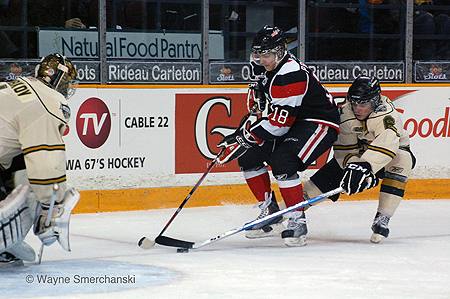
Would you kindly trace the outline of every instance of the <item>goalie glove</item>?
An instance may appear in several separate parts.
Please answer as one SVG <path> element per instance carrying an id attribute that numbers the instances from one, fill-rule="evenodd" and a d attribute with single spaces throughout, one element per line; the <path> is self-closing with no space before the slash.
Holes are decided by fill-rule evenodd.
<path id="1" fill-rule="evenodd" d="M 217 159 L 218 164 L 224 164 L 229 162 L 240 157 L 250 148 L 257 143 L 253 135 L 244 128 L 238 130 L 234 133 L 225 137 L 224 139 L 217 144 L 217 147 L 222 149 Z"/>
<path id="2" fill-rule="evenodd" d="M 369 162 L 355 162 L 347 164 L 344 170 L 344 174 L 341 182 L 341 186 L 345 191 L 349 195 L 355 194 L 361 192 L 366 189 L 369 189 L 374 187 L 378 184 L 379 180 L 372 172 L 372 168 Z"/>
<path id="3" fill-rule="evenodd" d="M 260 82 L 261 81 L 258 81 L 254 82 L 250 82 L 247 97 L 247 105 L 248 111 L 252 111 L 253 110 L 258 113 L 264 111 L 266 106 L 266 98 Z"/>

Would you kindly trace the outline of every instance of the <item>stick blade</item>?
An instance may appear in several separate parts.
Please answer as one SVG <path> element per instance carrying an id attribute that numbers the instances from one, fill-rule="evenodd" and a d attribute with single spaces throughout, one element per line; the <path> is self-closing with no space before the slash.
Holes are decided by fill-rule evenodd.
<path id="1" fill-rule="evenodd" d="M 151 240 L 146 237 L 142 237 L 138 242 L 138 246 L 143 249 L 149 249 L 155 245 L 155 241 Z"/>
<path id="2" fill-rule="evenodd" d="M 194 244 L 194 242 L 185 241 L 164 236 L 158 236 L 155 240 L 156 243 L 161 245 L 166 246 L 182 248 L 192 248 Z"/>

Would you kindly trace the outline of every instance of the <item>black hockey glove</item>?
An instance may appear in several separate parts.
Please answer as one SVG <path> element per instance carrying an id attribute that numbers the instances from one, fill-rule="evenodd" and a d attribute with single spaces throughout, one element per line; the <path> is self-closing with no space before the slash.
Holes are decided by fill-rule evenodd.
<path id="1" fill-rule="evenodd" d="M 250 111 L 254 109 L 254 111 L 258 113 L 264 111 L 266 106 L 266 99 L 265 94 L 262 88 L 260 81 L 255 81 L 257 82 L 250 82 L 247 97 L 247 105 L 248 111 Z"/>
<path id="2" fill-rule="evenodd" d="M 224 164 L 229 162 L 240 157 L 250 148 L 257 143 L 253 136 L 244 127 L 234 133 L 225 137 L 217 146 L 219 148 L 223 148 L 217 160 L 218 164 Z"/>
<path id="3" fill-rule="evenodd" d="M 372 168 L 369 162 L 354 162 L 346 165 L 341 183 L 342 188 L 344 188 L 345 192 L 349 195 L 355 194 L 361 192 L 366 189 L 369 189 L 374 187 L 378 184 L 379 180 L 372 172 Z"/>

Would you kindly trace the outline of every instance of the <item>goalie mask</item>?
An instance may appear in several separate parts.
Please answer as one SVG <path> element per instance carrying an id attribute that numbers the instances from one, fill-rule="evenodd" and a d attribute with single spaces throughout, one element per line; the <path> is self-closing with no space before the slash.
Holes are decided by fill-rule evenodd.
<path id="1" fill-rule="evenodd" d="M 283 31 L 277 27 L 271 27 L 267 25 L 258 32 L 254 39 L 252 43 L 252 48 L 251 61 L 256 63 L 257 65 L 261 65 L 260 60 L 260 56 L 264 55 L 268 53 L 273 53 L 276 58 L 276 65 L 283 59 L 287 52 L 287 41 Z"/>
<path id="2" fill-rule="evenodd" d="M 40 64 L 36 68 L 35 73 L 35 77 L 43 82 L 50 87 L 54 89 L 60 93 L 68 99 L 74 94 L 78 85 L 77 75 L 77 71 L 73 63 L 68 60 L 63 56 L 59 54 L 55 53 L 42 58 Z"/>
<path id="3" fill-rule="evenodd" d="M 382 105 L 381 96 L 381 89 L 378 80 L 374 78 L 366 77 L 361 76 L 356 79 L 350 87 L 347 94 L 347 100 L 352 104 L 359 104 L 367 102 L 371 103 L 372 110 L 375 112 L 382 110 L 384 106 Z"/>

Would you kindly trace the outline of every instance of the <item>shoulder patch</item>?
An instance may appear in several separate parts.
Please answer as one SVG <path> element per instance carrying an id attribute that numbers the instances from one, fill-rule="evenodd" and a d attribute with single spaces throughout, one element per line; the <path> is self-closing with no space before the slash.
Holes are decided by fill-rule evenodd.
<path id="1" fill-rule="evenodd" d="M 64 104 L 61 104 L 60 107 L 61 110 L 65 118 L 65 119 L 69 119 L 71 115 L 71 111 L 69 106 Z"/>
<path id="2" fill-rule="evenodd" d="M 394 129 L 392 130 L 396 131 L 395 125 L 395 121 L 393 117 L 391 116 L 385 116 L 383 120 L 383 122 L 385 129 Z"/>

